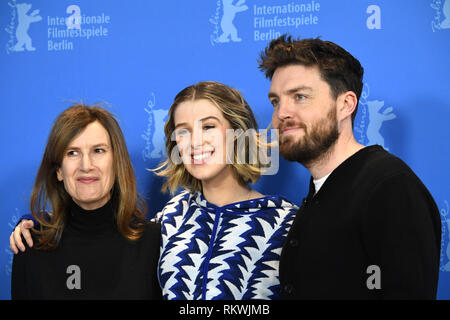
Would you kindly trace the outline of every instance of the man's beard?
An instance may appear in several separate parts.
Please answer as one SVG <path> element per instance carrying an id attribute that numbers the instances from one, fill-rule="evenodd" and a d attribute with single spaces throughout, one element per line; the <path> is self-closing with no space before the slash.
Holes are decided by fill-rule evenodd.
<path id="1" fill-rule="evenodd" d="M 312 128 L 307 128 L 302 122 L 300 126 L 304 131 L 304 136 L 295 141 L 295 137 L 287 136 L 283 139 L 280 139 L 280 153 L 286 160 L 299 162 L 306 167 L 308 167 L 313 163 L 325 158 L 328 152 L 338 139 L 339 135 L 336 114 L 336 109 L 334 105 L 325 118 L 312 125 Z M 290 126 L 289 121 L 284 126 Z"/>

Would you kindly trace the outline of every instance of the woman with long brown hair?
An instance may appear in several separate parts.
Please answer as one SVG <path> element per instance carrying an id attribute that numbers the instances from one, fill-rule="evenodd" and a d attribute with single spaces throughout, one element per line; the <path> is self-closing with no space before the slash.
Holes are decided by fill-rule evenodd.
<path id="1" fill-rule="evenodd" d="M 160 225 L 145 220 L 145 204 L 138 196 L 134 173 L 122 132 L 115 118 L 106 110 L 97 106 L 91 107 L 79 104 L 69 108 L 60 114 L 53 125 L 36 179 L 30 202 L 32 215 L 38 225 L 31 233 L 35 245 L 24 252 L 14 256 L 11 289 L 13 299 L 158 299 L 161 295 L 156 274 L 156 267 L 159 254 Z"/>

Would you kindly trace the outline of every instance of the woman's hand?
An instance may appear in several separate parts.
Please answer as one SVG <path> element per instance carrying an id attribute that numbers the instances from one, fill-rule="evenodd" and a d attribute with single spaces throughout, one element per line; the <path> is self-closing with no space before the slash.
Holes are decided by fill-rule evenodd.
<path id="1" fill-rule="evenodd" d="M 19 253 L 18 248 L 23 252 L 25 251 L 25 247 L 22 241 L 21 234 L 24 237 L 29 247 L 33 247 L 33 242 L 30 231 L 29 229 L 33 228 L 34 224 L 35 223 L 31 220 L 22 220 L 16 227 L 12 233 L 10 237 L 10 248 L 15 254 Z"/>

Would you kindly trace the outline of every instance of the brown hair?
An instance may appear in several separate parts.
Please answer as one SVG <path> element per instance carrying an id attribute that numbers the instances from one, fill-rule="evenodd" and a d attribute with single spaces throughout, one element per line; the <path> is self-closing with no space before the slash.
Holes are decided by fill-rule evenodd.
<path id="1" fill-rule="evenodd" d="M 40 225 L 39 229 L 33 230 L 37 237 L 37 249 L 53 249 L 57 247 L 66 223 L 66 218 L 71 202 L 71 197 L 64 188 L 63 182 L 58 181 L 56 172 L 61 165 L 66 149 L 72 140 L 92 122 L 97 121 L 104 127 L 110 137 L 113 156 L 115 179 L 111 194 L 111 202 L 113 207 L 118 230 L 127 240 L 136 240 L 141 237 L 146 227 L 145 216 L 146 209 L 145 202 L 138 196 L 134 173 L 122 131 L 113 115 L 106 110 L 98 106 L 90 106 L 79 104 L 67 109 L 58 116 L 53 125 L 37 175 L 31 197 L 30 205 L 33 216 Z M 50 215 L 45 214 L 48 200 L 50 202 L 52 211 Z"/>
<path id="2" fill-rule="evenodd" d="M 201 181 L 195 178 L 187 172 L 183 163 L 177 164 L 173 162 L 170 155 L 176 147 L 176 141 L 171 137 L 175 129 L 174 116 L 175 110 L 180 103 L 190 100 L 193 101 L 202 99 L 206 99 L 213 103 L 222 113 L 225 119 L 229 121 L 232 129 L 237 130 L 239 129 L 245 132 L 249 129 L 254 129 L 255 134 L 249 138 L 254 140 L 259 147 L 261 143 L 256 132 L 258 128 L 255 117 L 249 105 L 242 96 L 239 91 L 221 83 L 210 81 L 205 81 L 187 87 L 177 94 L 172 105 L 169 110 L 168 115 L 168 119 L 165 125 L 164 130 L 166 138 L 166 151 L 168 155 L 168 159 L 157 168 L 153 170 L 157 175 L 167 177 L 167 180 L 162 187 L 162 191 L 169 189 L 172 195 L 179 186 L 192 190 L 198 191 L 202 189 Z M 232 166 L 240 184 L 245 185 L 249 183 L 255 183 L 259 178 L 261 174 L 261 163 L 259 157 L 254 165 L 246 162 L 242 164 L 236 161 L 237 156 L 236 143 L 234 146 L 234 161 L 232 161 Z M 249 152 L 253 151 L 248 149 L 248 142 L 244 146 Z"/>
<path id="3" fill-rule="evenodd" d="M 362 82 L 364 70 L 359 61 L 341 47 L 330 41 L 324 41 L 318 38 L 302 39 L 295 40 L 285 34 L 276 39 L 272 40 L 269 45 L 260 55 L 259 66 L 260 70 L 264 71 L 267 78 L 271 79 L 276 69 L 284 66 L 296 64 L 307 66 L 317 66 L 322 78 L 330 87 L 332 95 L 336 99 L 339 94 L 348 91 L 353 91 L 356 95 L 359 101 L 363 86 Z M 358 104 L 352 115 L 352 125 L 356 116 Z"/>

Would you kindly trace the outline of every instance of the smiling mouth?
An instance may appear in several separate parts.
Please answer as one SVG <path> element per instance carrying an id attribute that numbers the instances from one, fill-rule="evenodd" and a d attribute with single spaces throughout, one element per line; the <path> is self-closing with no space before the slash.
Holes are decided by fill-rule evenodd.
<path id="1" fill-rule="evenodd" d="M 191 156 L 191 160 L 193 164 L 203 164 L 207 162 L 212 156 L 214 153 L 214 151 L 207 151 L 209 152 L 195 153 L 196 154 L 192 153 Z"/>
<path id="2" fill-rule="evenodd" d="M 84 178 L 78 178 L 77 181 L 78 181 L 85 184 L 89 184 L 99 180 L 98 178 L 91 177 L 87 178 L 88 177 Z"/>
<path id="3" fill-rule="evenodd" d="M 300 127 L 286 127 L 281 130 L 281 134 L 287 134 L 295 131 L 298 130 L 303 129 Z"/>

